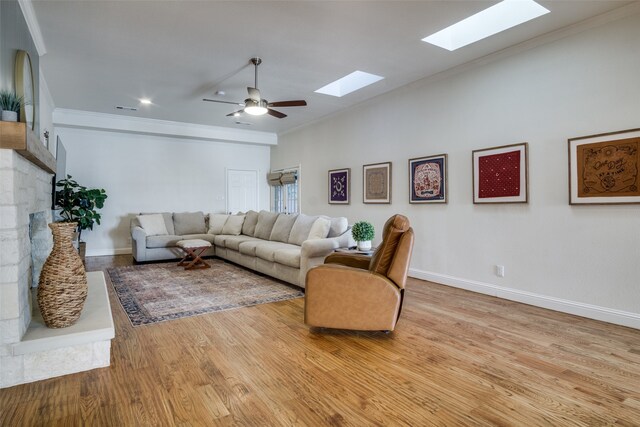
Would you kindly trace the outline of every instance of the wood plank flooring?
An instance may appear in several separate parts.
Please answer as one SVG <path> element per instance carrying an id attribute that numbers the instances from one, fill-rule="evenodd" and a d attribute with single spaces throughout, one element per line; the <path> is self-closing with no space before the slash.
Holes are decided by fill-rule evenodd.
<path id="1" fill-rule="evenodd" d="M 60 425 L 79 426 L 282 426 L 356 426 L 379 425 L 422 426 L 634 426 L 640 425 L 640 331 L 576 317 L 417 280 L 409 280 L 403 314 L 395 332 L 390 334 L 311 330 L 303 324 L 303 298 L 132 328 L 113 291 L 109 288 L 116 329 L 110 367 L 0 390 L 0 426 Z M 131 264 L 131 256 L 88 258 L 88 270 Z"/>

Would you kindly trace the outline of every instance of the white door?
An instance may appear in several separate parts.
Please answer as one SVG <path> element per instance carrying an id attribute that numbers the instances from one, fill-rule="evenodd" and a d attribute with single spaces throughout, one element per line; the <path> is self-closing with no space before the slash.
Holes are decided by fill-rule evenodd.
<path id="1" fill-rule="evenodd" d="M 258 211 L 258 171 L 254 170 L 239 170 L 227 169 L 227 213 L 245 212 L 249 210 Z"/>

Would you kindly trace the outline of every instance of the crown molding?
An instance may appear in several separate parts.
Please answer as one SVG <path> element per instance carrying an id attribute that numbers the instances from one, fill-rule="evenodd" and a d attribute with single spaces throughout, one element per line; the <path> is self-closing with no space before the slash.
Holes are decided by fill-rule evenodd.
<path id="1" fill-rule="evenodd" d="M 68 109 L 56 108 L 53 113 L 53 123 L 56 128 L 77 128 L 142 134 L 178 138 L 207 140 L 227 142 L 267 145 L 277 145 L 278 138 L 276 133 L 251 130 L 236 129 L 218 126 L 211 126 L 146 118 L 124 116 L 122 115 Z"/>
<path id="2" fill-rule="evenodd" d="M 47 52 L 43 37 L 40 28 L 31 0 L 18 0 L 19 5 L 21 9 L 29 30 L 39 56 L 44 56 Z"/>

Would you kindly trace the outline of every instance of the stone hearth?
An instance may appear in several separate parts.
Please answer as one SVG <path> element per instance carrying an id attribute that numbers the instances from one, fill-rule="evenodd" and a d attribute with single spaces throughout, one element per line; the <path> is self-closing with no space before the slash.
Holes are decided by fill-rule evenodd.
<path id="1" fill-rule="evenodd" d="M 40 270 L 52 247 L 52 237 L 47 225 L 52 219 L 51 181 L 52 175 L 11 149 L 0 149 L 0 388 L 109 365 L 110 353 L 110 340 L 114 335 L 113 323 L 102 273 L 91 274 L 90 295 L 80 320 L 73 327 L 57 330 L 45 328 L 39 318 L 38 305 L 33 303 Z"/>

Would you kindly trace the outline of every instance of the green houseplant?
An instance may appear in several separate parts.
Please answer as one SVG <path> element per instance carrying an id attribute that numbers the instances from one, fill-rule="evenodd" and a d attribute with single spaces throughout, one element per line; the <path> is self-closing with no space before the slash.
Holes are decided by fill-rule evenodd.
<path id="1" fill-rule="evenodd" d="M 19 110 L 20 112 L 20 107 L 23 101 L 22 97 L 15 94 L 15 92 L 4 90 L 0 91 L 0 109 L 2 109 L 2 120 L 16 122 L 17 120 Z"/>
<path id="2" fill-rule="evenodd" d="M 352 228 L 352 235 L 354 239 L 358 245 L 358 249 L 362 251 L 366 251 L 371 249 L 371 240 L 374 238 L 375 232 L 374 228 L 372 224 L 366 221 L 359 221 L 354 224 Z"/>
<path id="3" fill-rule="evenodd" d="M 73 179 L 71 175 L 67 175 L 67 178 L 59 181 L 56 185 L 57 189 L 55 195 L 56 206 L 60 207 L 60 214 L 64 222 L 78 222 L 78 240 L 81 241 L 81 231 L 87 229 L 93 229 L 94 223 L 99 225 L 101 217 L 97 210 L 103 208 L 107 195 L 104 189 L 89 189 L 80 185 Z"/>

